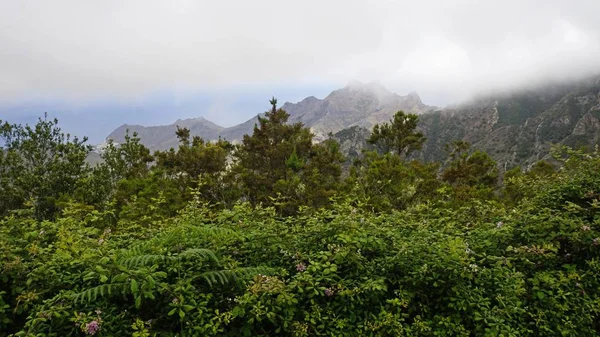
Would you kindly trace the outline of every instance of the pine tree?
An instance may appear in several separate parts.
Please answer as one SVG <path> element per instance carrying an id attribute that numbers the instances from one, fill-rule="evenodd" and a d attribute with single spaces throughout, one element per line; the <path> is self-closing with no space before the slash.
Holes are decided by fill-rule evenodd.
<path id="1" fill-rule="evenodd" d="M 190 130 L 186 128 L 178 128 L 176 134 L 180 142 L 178 149 L 172 149 L 168 151 L 156 152 L 157 164 L 154 170 L 163 172 L 168 178 L 174 180 L 181 191 L 188 198 L 192 189 L 198 189 L 203 199 L 209 201 L 217 203 L 230 203 L 235 195 L 227 169 L 229 156 L 233 148 L 232 144 L 220 138 L 217 142 L 207 142 L 200 137 L 194 136 L 190 142 Z"/>
<path id="2" fill-rule="evenodd" d="M 332 146 L 332 140 L 320 145 L 313 145 L 313 135 L 301 123 L 287 124 L 289 116 L 284 110 L 277 108 L 277 101 L 274 97 L 270 102 L 272 107 L 270 111 L 266 112 L 264 117 L 258 116 L 259 123 L 255 127 L 252 135 L 245 135 L 242 143 L 236 152 L 237 166 L 235 170 L 242 186 L 243 192 L 251 203 L 256 204 L 270 205 L 274 204 L 273 198 L 279 197 L 278 203 L 285 213 L 292 213 L 301 204 L 312 204 L 324 205 L 324 200 L 336 189 L 331 185 L 339 182 L 341 157 L 338 147 Z"/>
<path id="3" fill-rule="evenodd" d="M 400 156 L 408 157 L 413 151 L 421 149 L 424 142 L 426 140 L 421 132 L 416 131 L 418 120 L 418 116 L 414 114 L 407 114 L 402 111 L 398 111 L 389 123 L 376 124 L 373 129 L 370 137 L 367 142 L 374 145 L 380 153 L 394 153 Z"/>
<path id="4" fill-rule="evenodd" d="M 470 144 L 464 141 L 456 141 L 445 146 L 449 154 L 449 159 L 447 164 L 441 175 L 442 180 L 447 182 L 455 186 L 464 186 L 475 187 L 479 186 L 486 187 L 493 187 L 497 184 L 498 178 L 498 172 L 497 163 L 486 153 L 478 150 L 470 152 L 471 147 Z"/>

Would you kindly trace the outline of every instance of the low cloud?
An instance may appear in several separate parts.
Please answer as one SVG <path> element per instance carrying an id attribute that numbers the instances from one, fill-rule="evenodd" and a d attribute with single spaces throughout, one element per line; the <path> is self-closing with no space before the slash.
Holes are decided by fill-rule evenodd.
<path id="1" fill-rule="evenodd" d="M 489 1 L 457 0 L 392 1 L 344 0 L 321 1 L 311 0 L 293 2 L 269 0 L 241 1 L 205 1 L 111 0 L 95 2 L 81 1 L 21 1 L 0 1 L 0 99 L 13 101 L 33 97 L 58 97 L 62 99 L 85 100 L 113 97 L 132 99 L 160 90 L 220 90 L 224 88 L 329 83 L 344 83 L 352 79 L 366 81 L 379 80 L 398 94 L 417 90 L 428 104 L 443 104 L 462 99 L 478 91 L 496 88 L 508 88 L 546 80 L 579 77 L 600 71 L 600 2 L 596 0 L 520 0 Z"/>

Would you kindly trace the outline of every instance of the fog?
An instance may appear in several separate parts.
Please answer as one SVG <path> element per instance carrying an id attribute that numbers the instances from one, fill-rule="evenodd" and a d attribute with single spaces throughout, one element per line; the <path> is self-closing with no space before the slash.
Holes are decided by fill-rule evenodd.
<path id="1" fill-rule="evenodd" d="M 517 87 L 554 79 L 574 78 L 597 73 L 600 68 L 600 0 L 527 0 L 475 1 L 471 0 L 375 1 L 360 0 L 302 1 L 153 1 L 114 0 L 96 1 L 21 1 L 0 1 L 0 101 L 12 103 L 39 98 L 65 101 L 140 100 L 155 92 L 218 92 L 218 98 L 227 97 L 230 88 L 241 91 L 258 87 L 267 88 L 342 86 L 350 80 L 378 81 L 399 94 L 417 91 L 426 103 L 440 106 L 458 101 L 485 90 Z"/>

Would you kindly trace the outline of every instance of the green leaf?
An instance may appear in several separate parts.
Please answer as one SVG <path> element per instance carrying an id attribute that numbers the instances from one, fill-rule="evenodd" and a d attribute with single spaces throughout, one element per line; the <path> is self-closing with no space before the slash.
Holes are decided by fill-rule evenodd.
<path id="1" fill-rule="evenodd" d="M 135 279 L 131 279 L 130 286 L 132 294 L 133 292 L 134 294 L 138 292 L 138 284 L 136 280 Z"/>

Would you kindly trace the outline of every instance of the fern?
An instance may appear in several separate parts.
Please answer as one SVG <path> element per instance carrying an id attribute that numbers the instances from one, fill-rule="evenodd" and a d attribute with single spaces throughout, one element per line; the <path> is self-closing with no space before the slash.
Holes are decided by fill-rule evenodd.
<path id="1" fill-rule="evenodd" d="M 238 237 L 237 233 L 228 229 L 206 226 L 194 226 L 186 225 L 175 228 L 142 243 L 121 251 L 121 256 L 115 263 L 115 267 L 123 273 L 113 277 L 112 283 L 99 285 L 85 290 L 73 296 L 74 303 L 90 303 L 95 301 L 99 298 L 119 294 L 126 294 L 134 291 L 137 286 L 137 281 L 125 282 L 129 277 L 140 273 L 145 275 L 144 267 L 153 266 L 147 271 L 159 269 L 161 264 L 198 259 L 209 261 L 213 264 L 219 266 L 221 261 L 212 250 L 204 248 L 192 248 L 184 250 L 180 253 L 171 255 L 165 248 L 170 247 L 187 239 L 188 243 L 195 238 L 208 238 L 229 239 Z M 249 275 L 253 275 L 266 271 L 258 268 L 241 268 L 234 270 L 218 270 L 208 271 L 194 277 L 193 279 L 201 278 L 211 286 L 218 284 L 224 285 L 233 282 L 238 283 Z M 156 272 L 152 275 L 162 274 L 163 278 L 168 276 L 165 272 Z M 136 298 L 136 307 L 140 299 Z"/>
<path id="2" fill-rule="evenodd" d="M 186 258 L 199 256 L 208 260 L 210 260 L 218 264 L 220 264 L 219 260 L 216 256 L 212 250 L 206 249 L 194 248 L 196 249 L 189 249 L 179 254 L 178 258 Z"/>
<path id="3" fill-rule="evenodd" d="M 220 241 L 225 240 L 240 239 L 241 237 L 238 233 L 230 229 L 216 227 L 203 225 L 204 226 L 183 225 L 178 226 L 178 227 L 156 236 L 149 240 L 122 251 L 122 255 L 126 257 L 131 257 L 141 255 L 148 251 L 160 249 L 160 248 L 173 246 L 175 243 L 179 243 L 187 241 L 193 241 L 193 239 L 215 239 Z"/>
<path id="4" fill-rule="evenodd" d="M 156 264 L 159 262 L 163 262 L 171 257 L 163 255 L 153 254 L 147 254 L 143 255 L 133 256 L 124 260 L 120 261 L 120 263 L 130 268 L 133 267 L 147 266 L 149 264 Z"/>
<path id="5" fill-rule="evenodd" d="M 153 265 L 160 263 L 160 262 L 173 261 L 198 257 L 200 257 L 214 262 L 218 265 L 220 262 L 216 255 L 211 250 L 207 249 L 196 248 L 194 249 L 189 249 L 183 252 L 178 255 L 172 256 L 156 254 L 148 254 L 142 255 L 132 256 L 120 261 L 121 264 L 129 268 Z"/>
<path id="6" fill-rule="evenodd" d="M 233 270 L 228 270 L 210 271 L 200 274 L 193 279 L 201 278 L 205 280 L 211 287 L 216 284 L 220 284 L 223 285 L 233 283 L 240 283 L 242 279 L 246 279 L 252 276 L 259 274 L 268 274 L 272 271 L 268 268 L 252 267 L 246 268 L 240 268 Z"/>
<path id="7" fill-rule="evenodd" d="M 74 295 L 73 299 L 75 303 L 89 303 L 93 301 L 96 301 L 98 297 L 103 297 L 112 295 L 119 292 L 124 293 L 128 290 L 126 283 L 113 283 L 111 284 L 104 284 L 91 288 L 79 293 Z"/>

